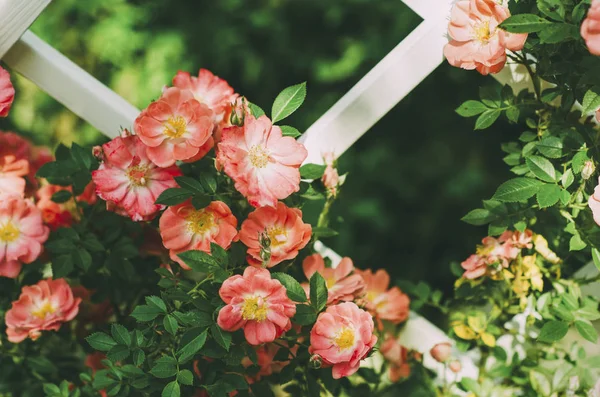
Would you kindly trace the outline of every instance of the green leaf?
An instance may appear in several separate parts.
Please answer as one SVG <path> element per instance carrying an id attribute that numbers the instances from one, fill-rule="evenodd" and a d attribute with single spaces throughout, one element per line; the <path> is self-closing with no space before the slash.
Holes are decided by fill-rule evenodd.
<path id="1" fill-rule="evenodd" d="M 148 322 L 154 320 L 158 315 L 162 313 L 162 311 L 156 307 L 147 305 L 140 305 L 135 308 L 131 314 L 131 317 L 135 318 L 139 322 Z"/>
<path id="2" fill-rule="evenodd" d="M 462 221 L 472 225 L 478 226 L 488 224 L 499 217 L 495 214 L 491 213 L 488 209 L 482 209 L 478 208 L 471 211 L 463 217 L 461 219 Z"/>
<path id="3" fill-rule="evenodd" d="M 200 177 L 200 181 L 203 188 L 209 193 L 213 194 L 216 192 L 217 188 L 217 183 L 216 178 L 212 175 L 208 173 L 203 173 Z"/>
<path id="4" fill-rule="evenodd" d="M 214 340 L 222 347 L 227 351 L 229 351 L 232 339 L 232 334 L 221 329 L 216 323 L 211 326 L 211 334 Z"/>
<path id="5" fill-rule="evenodd" d="M 289 126 L 280 126 L 283 136 L 287 136 L 291 137 L 296 138 L 302 135 L 296 128 Z"/>
<path id="6" fill-rule="evenodd" d="M 520 112 L 520 108 L 516 106 L 512 106 L 507 109 L 506 109 L 505 113 L 508 120 L 516 124 L 519 120 Z"/>
<path id="7" fill-rule="evenodd" d="M 569 242 L 569 250 L 572 251 L 579 251 L 585 248 L 587 245 L 581 238 L 579 234 L 574 234 L 571 238 Z"/>
<path id="8" fill-rule="evenodd" d="M 565 17 L 565 8 L 561 0 L 537 0 L 537 6 L 540 11 L 548 17 L 559 21 L 563 21 Z"/>
<path id="9" fill-rule="evenodd" d="M 186 190 L 189 192 L 196 194 L 196 193 L 203 194 L 205 193 L 204 189 L 200 181 L 194 179 L 189 177 L 184 176 L 175 177 L 176 181 L 181 188 Z"/>
<path id="10" fill-rule="evenodd" d="M 158 309 L 163 313 L 167 313 L 167 308 L 165 302 L 159 297 L 151 295 L 144 298 L 147 305 L 156 307 Z"/>
<path id="11" fill-rule="evenodd" d="M 535 179 L 523 177 L 518 177 L 505 182 L 499 186 L 492 198 L 499 201 L 508 202 L 514 202 L 523 201 L 528 199 L 536 194 L 543 183 Z"/>
<path id="12" fill-rule="evenodd" d="M 94 158 L 91 149 L 80 147 L 77 143 L 73 143 L 71 147 L 71 155 L 74 160 L 78 164 L 83 168 L 88 170 L 91 168 Z"/>
<path id="13" fill-rule="evenodd" d="M 594 112 L 600 108 L 600 87 L 594 87 L 587 91 L 584 96 L 582 104 L 582 115 L 586 115 L 590 113 Z"/>
<path id="14" fill-rule="evenodd" d="M 73 263 L 85 271 L 89 269 L 92 264 L 92 257 L 90 253 L 86 250 L 81 248 L 79 248 L 74 251 L 73 252 L 72 257 L 73 255 Z"/>
<path id="15" fill-rule="evenodd" d="M 468 100 L 461 105 L 455 110 L 457 114 L 463 117 L 471 117 L 482 113 L 489 109 L 486 105 L 479 101 L 473 100 Z"/>
<path id="16" fill-rule="evenodd" d="M 91 347 L 97 350 L 102 351 L 108 351 L 112 348 L 118 344 L 114 341 L 112 337 L 102 332 L 97 332 L 87 337 L 86 340 Z"/>
<path id="17" fill-rule="evenodd" d="M 287 117 L 297 110 L 301 106 L 305 99 L 306 95 L 306 83 L 304 82 L 299 84 L 285 88 L 276 98 L 273 104 L 271 113 L 272 122 L 275 123 Z"/>
<path id="18" fill-rule="evenodd" d="M 324 309 L 327 303 L 328 295 L 327 287 L 325 279 L 319 273 L 315 272 L 310 279 L 310 296 L 311 304 L 315 309 L 317 313 Z"/>
<path id="19" fill-rule="evenodd" d="M 503 21 L 499 26 L 500 28 L 505 30 L 511 33 L 530 33 L 537 32 L 545 28 L 550 22 L 536 15 L 532 14 L 518 14 L 510 17 Z"/>
<path id="20" fill-rule="evenodd" d="M 216 267 L 220 267 L 216 259 L 209 254 L 205 252 L 196 250 L 182 252 L 178 255 L 184 262 L 187 265 L 191 268 L 196 271 L 203 272 L 210 272 L 212 268 Z"/>
<path id="21" fill-rule="evenodd" d="M 43 389 L 44 393 L 48 396 L 52 396 L 56 395 L 57 396 L 62 396 L 61 391 L 58 386 L 48 383 L 44 383 L 43 385 Z"/>
<path id="22" fill-rule="evenodd" d="M 163 325 L 165 329 L 169 334 L 174 335 L 175 335 L 179 327 L 177 321 L 173 316 L 169 315 L 168 315 L 164 317 L 163 321 Z"/>
<path id="23" fill-rule="evenodd" d="M 66 277 L 73 271 L 74 267 L 72 255 L 67 254 L 65 255 L 61 255 L 54 258 L 52 262 L 52 269 L 54 279 L 62 278 Z"/>
<path id="24" fill-rule="evenodd" d="M 543 157 L 539 156 L 531 156 L 526 158 L 526 163 L 531 172 L 538 178 L 543 181 L 548 182 L 556 182 L 556 171 L 554 167 L 551 162 L 547 159 Z"/>
<path id="25" fill-rule="evenodd" d="M 71 192 L 67 190 L 60 190 L 58 191 L 52 195 L 51 200 L 56 203 L 63 203 L 69 200 L 72 196 Z"/>
<path id="26" fill-rule="evenodd" d="M 524 131 L 519 138 L 520 141 L 528 143 L 529 142 L 531 142 L 537 138 L 537 134 L 531 131 Z"/>
<path id="27" fill-rule="evenodd" d="M 318 179 L 322 177 L 326 168 L 326 165 L 310 164 L 306 164 L 300 167 L 300 174 L 303 179 L 308 179 L 313 180 Z"/>
<path id="28" fill-rule="evenodd" d="M 188 385 L 189 386 L 193 385 L 193 375 L 191 371 L 186 369 L 184 369 L 177 374 L 177 381 L 184 385 Z"/>
<path id="29" fill-rule="evenodd" d="M 210 204 L 212 200 L 210 196 L 197 194 L 193 197 L 191 202 L 195 209 L 198 210 L 202 209 L 206 207 Z"/>
<path id="30" fill-rule="evenodd" d="M 292 301 L 301 303 L 307 300 L 305 292 L 301 285 L 296 279 L 289 275 L 285 273 L 277 272 L 271 273 L 271 277 L 279 281 L 286 289 L 287 295 Z"/>
<path id="31" fill-rule="evenodd" d="M 158 360 L 154 367 L 149 372 L 154 376 L 163 379 L 172 377 L 177 374 L 177 365 L 176 361 Z"/>
<path id="32" fill-rule="evenodd" d="M 117 343 L 127 346 L 131 346 L 131 337 L 127 329 L 123 326 L 119 324 L 115 323 L 111 325 L 111 332 L 112 336 Z"/>
<path id="33" fill-rule="evenodd" d="M 594 248 L 592 248 L 592 255 L 593 261 L 598 270 L 600 270 L 600 252 L 598 249 Z"/>
<path id="34" fill-rule="evenodd" d="M 590 159 L 587 154 L 587 151 L 579 151 L 573 156 L 572 163 L 572 167 L 575 174 L 580 174 L 586 162 L 590 160 Z"/>
<path id="35" fill-rule="evenodd" d="M 596 343 L 598 338 L 598 334 L 596 330 L 592 324 L 587 321 L 577 320 L 574 323 L 575 327 L 580 335 L 585 339 L 593 343 Z"/>
<path id="36" fill-rule="evenodd" d="M 565 41 L 577 39 L 579 36 L 579 28 L 574 25 L 566 23 L 552 23 L 546 27 L 537 34 L 540 39 L 540 43 L 545 44 L 554 44 L 559 43 Z"/>
<path id="37" fill-rule="evenodd" d="M 491 126 L 498 118 L 501 115 L 502 111 L 498 109 L 490 109 L 483 112 L 477 119 L 475 125 L 475 130 L 480 130 L 485 129 Z"/>
<path id="38" fill-rule="evenodd" d="M 166 385 L 162 392 L 161 397 L 180 397 L 180 387 L 178 382 L 176 381 L 172 381 Z"/>
<path id="39" fill-rule="evenodd" d="M 207 331 L 205 330 L 202 332 L 179 350 L 177 354 L 179 357 L 178 361 L 181 363 L 186 361 L 194 356 L 204 345 L 206 341 L 207 337 Z"/>
<path id="40" fill-rule="evenodd" d="M 156 204 L 167 205 L 171 206 L 172 205 L 176 205 L 181 203 L 185 201 L 191 197 L 193 194 L 186 189 L 180 188 L 169 188 L 162 192 L 156 201 Z"/>
<path id="41" fill-rule="evenodd" d="M 553 320 L 545 323 L 542 328 L 538 337 L 538 341 L 544 342 L 551 343 L 561 340 L 567 333 L 570 325 L 566 322 Z"/>
<path id="42" fill-rule="evenodd" d="M 134 365 L 138 366 L 138 367 L 142 365 L 144 362 L 146 357 L 144 351 L 140 349 L 136 349 L 133 353 L 133 357 L 132 355 Z"/>
<path id="43" fill-rule="evenodd" d="M 561 184 L 562 184 L 564 188 L 568 188 L 574 181 L 574 177 L 572 169 L 569 168 L 562 176 L 561 180 Z"/>
<path id="44" fill-rule="evenodd" d="M 313 228 L 312 229 L 312 233 L 315 239 L 332 237 L 337 235 L 340 234 L 336 231 L 330 228 L 324 227 L 315 227 Z"/>
<path id="45" fill-rule="evenodd" d="M 551 137 L 546 137 L 541 140 L 543 141 L 538 142 L 536 147 L 543 155 L 549 158 L 559 158 L 564 156 L 563 149 L 563 144 L 561 140 L 557 137 L 549 136 Z"/>
<path id="46" fill-rule="evenodd" d="M 216 243 L 210 243 L 211 256 L 222 266 L 220 267 L 225 267 L 229 262 L 227 251 Z"/>
<path id="47" fill-rule="evenodd" d="M 540 187 L 536 197 L 540 208 L 546 208 L 555 205 L 558 201 L 562 193 L 562 189 L 558 185 L 552 184 L 548 184 Z"/>
<path id="48" fill-rule="evenodd" d="M 121 345 L 117 345 L 109 350 L 107 354 L 108 359 L 112 361 L 113 363 L 116 362 L 121 361 L 125 359 L 129 356 L 130 352 L 129 348 L 127 346 Z"/>
<path id="49" fill-rule="evenodd" d="M 311 306 L 303 304 L 296 304 L 296 313 L 292 321 L 297 324 L 302 326 L 307 325 L 313 324 L 317 318 L 317 314 L 314 308 Z"/>
<path id="50" fill-rule="evenodd" d="M 248 102 L 248 106 L 252 114 L 255 118 L 259 118 L 260 116 L 265 115 L 265 114 L 264 110 L 254 103 Z"/>
<path id="51" fill-rule="evenodd" d="M 550 310 L 551 313 L 556 316 L 560 319 L 567 322 L 570 322 L 574 320 L 574 316 L 571 310 L 567 309 L 564 305 L 560 304 L 561 305 L 551 307 Z"/>

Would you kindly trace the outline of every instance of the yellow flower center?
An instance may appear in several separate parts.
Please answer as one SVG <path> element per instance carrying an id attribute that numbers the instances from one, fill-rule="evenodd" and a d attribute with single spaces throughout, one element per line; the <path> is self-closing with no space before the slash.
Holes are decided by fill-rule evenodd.
<path id="1" fill-rule="evenodd" d="M 245 298 L 242 308 L 242 319 L 247 320 L 264 321 L 267 317 L 268 308 L 265 302 L 262 297 L 253 296 Z"/>
<path id="2" fill-rule="evenodd" d="M 185 120 L 181 115 L 176 117 L 171 117 L 163 124 L 164 128 L 163 134 L 171 138 L 180 138 L 186 131 L 187 124 Z"/>
<path id="3" fill-rule="evenodd" d="M 213 213 L 209 211 L 204 210 L 195 210 L 190 213 L 186 218 L 188 230 L 196 234 L 203 234 L 209 231 L 216 225 Z"/>
<path id="4" fill-rule="evenodd" d="M 340 350 L 345 350 L 350 348 L 354 345 L 355 337 L 354 331 L 350 328 L 345 327 L 347 328 L 343 328 L 341 332 L 339 332 L 334 341 Z"/>
<path id="5" fill-rule="evenodd" d="M 489 20 L 487 21 L 483 21 L 478 24 L 474 26 L 474 35 L 476 40 L 483 44 L 486 44 L 490 39 L 493 35 L 493 34 L 490 30 L 490 25 Z"/>
<path id="6" fill-rule="evenodd" d="M 249 159 L 252 165 L 257 168 L 265 168 L 269 161 L 269 154 L 263 146 L 259 145 L 255 145 L 250 149 L 248 153 Z"/>
<path id="7" fill-rule="evenodd" d="M 135 166 L 127 168 L 127 176 L 133 186 L 144 186 L 147 184 L 147 180 L 146 175 L 147 175 L 148 167 L 139 165 Z"/>
<path id="8" fill-rule="evenodd" d="M 287 241 L 287 229 L 277 226 L 270 228 L 267 232 L 268 237 L 269 237 L 272 248 L 276 248 L 286 243 Z"/>
<path id="9" fill-rule="evenodd" d="M 8 243 L 15 241 L 20 235 L 20 232 L 14 224 L 10 222 L 9 222 L 4 225 L 0 226 L 0 241 Z"/>
<path id="10" fill-rule="evenodd" d="M 332 277 L 327 279 L 326 280 L 326 285 L 328 289 L 330 289 L 336 284 L 336 280 Z"/>
<path id="11" fill-rule="evenodd" d="M 36 317 L 40 319 L 44 319 L 45 318 L 49 315 L 53 314 L 56 312 L 56 308 L 54 307 L 50 301 L 44 301 L 37 309 L 32 311 L 31 314 Z"/>

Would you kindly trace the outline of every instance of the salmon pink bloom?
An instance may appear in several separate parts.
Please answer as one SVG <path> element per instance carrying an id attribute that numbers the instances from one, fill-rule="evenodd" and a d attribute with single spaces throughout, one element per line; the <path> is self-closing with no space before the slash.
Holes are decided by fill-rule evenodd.
<path id="1" fill-rule="evenodd" d="M 17 160 L 15 156 L 11 155 L 0 157 L 0 193 L 22 195 L 25 193 L 26 180 L 23 178 L 29 174 L 29 162 L 25 159 Z"/>
<path id="2" fill-rule="evenodd" d="M 366 358 L 376 343 L 378 338 L 374 335 L 374 324 L 371 315 L 352 302 L 345 302 L 340 304 L 328 307 L 324 313 L 319 314 L 316 322 L 311 331 L 309 353 L 320 355 L 323 365 L 332 366 L 332 375 L 335 380 L 352 375 L 359 369 L 361 360 Z"/>
<path id="3" fill-rule="evenodd" d="M 223 167 L 226 174 L 234 180 L 236 189 L 247 198 L 250 204 L 256 207 L 263 206 L 276 206 L 277 200 L 285 199 L 291 194 L 299 190 L 300 176 L 299 167 L 308 155 L 304 146 L 291 137 L 283 137 L 281 129 L 272 125 L 271 121 L 264 115 L 256 119 L 249 115 L 245 120 L 244 126 L 224 129 L 218 148 L 217 160 Z"/>
<path id="4" fill-rule="evenodd" d="M 197 156 L 201 148 L 210 138 L 214 128 L 213 119 L 213 112 L 205 105 L 194 99 L 190 91 L 172 87 L 165 90 L 160 99 L 150 104 L 138 117 L 135 122 L 135 131 L 147 148 L 147 154 L 150 160 L 160 167 L 168 167 L 174 165 L 177 160 L 187 160 Z"/>
<path id="5" fill-rule="evenodd" d="M 393 287 L 389 290 L 390 276 L 385 270 L 381 269 L 374 273 L 370 269 L 363 271 L 357 270 L 354 271 L 362 276 L 366 284 L 364 303 L 368 311 L 376 317 L 378 321 L 378 326 L 381 330 L 383 325 L 380 320 L 386 320 L 395 324 L 399 324 L 407 319 L 409 314 L 410 298 L 397 287 Z"/>
<path id="6" fill-rule="evenodd" d="M 508 8 L 494 0 L 458 0 L 452 8 L 448 30 L 450 41 L 444 48 L 444 55 L 452 66 L 470 70 L 475 69 L 482 74 L 497 73 L 502 70 L 506 62 L 506 50 L 517 51 L 522 49 L 527 38 L 527 34 L 511 34 L 501 29 L 497 26 L 511 15 Z"/>
<path id="7" fill-rule="evenodd" d="M 261 207 L 252 212 L 242 224 L 240 232 L 240 240 L 248 247 L 247 254 L 247 260 L 250 265 L 261 266 L 265 263 L 267 267 L 272 267 L 286 260 L 295 258 L 300 250 L 306 246 L 310 240 L 312 229 L 311 225 L 302 221 L 302 212 L 296 208 L 289 208 L 283 202 L 278 202 L 276 207 Z"/>
<path id="8" fill-rule="evenodd" d="M 97 200 L 94 183 L 90 182 L 86 187 L 82 194 L 74 199 L 72 198 L 63 203 L 57 203 L 52 200 L 52 196 L 59 191 L 63 191 L 73 192 L 70 186 L 65 187 L 56 185 L 46 184 L 39 188 L 36 193 L 38 200 L 36 205 L 42 212 L 44 223 L 48 225 L 53 231 L 60 227 L 65 227 L 71 225 L 74 220 L 80 221 L 80 214 L 75 201 L 80 202 L 85 202 L 92 206 Z"/>
<path id="9" fill-rule="evenodd" d="M 242 275 L 235 275 L 226 280 L 222 285 L 219 291 L 220 298 L 227 304 L 219 311 L 217 323 L 224 331 L 232 332 L 242 328 L 249 344 L 256 345 L 272 342 L 291 328 L 291 318 L 296 314 L 296 308 L 293 302 L 288 298 L 285 287 L 277 280 L 272 279 L 269 270 L 251 267 L 247 267 Z"/>
<path id="10" fill-rule="evenodd" d="M 49 233 L 48 227 L 44 226 L 41 213 L 32 202 L 17 195 L 3 195 L 0 199 L 0 277 L 16 278 L 20 272 L 23 264 L 29 264 L 38 258 L 43 248 L 42 244 L 47 240 Z"/>
<path id="11" fill-rule="evenodd" d="M 498 239 L 490 236 L 486 237 L 482 240 L 482 245 L 478 246 L 476 252 L 460 264 L 465 270 L 463 277 L 470 279 L 475 279 L 483 276 L 487 274 L 493 275 L 503 268 L 507 268 L 511 260 L 515 259 L 521 251 L 521 247 L 531 248 L 532 235 L 532 231 L 525 231 L 524 233 L 507 231 L 501 235 Z"/>
<path id="12" fill-rule="evenodd" d="M 197 211 L 189 201 L 170 207 L 162 214 L 159 223 L 160 232 L 164 246 L 169 250 L 171 259 L 179 263 L 186 270 L 191 269 L 178 257 L 179 253 L 191 250 L 199 250 L 210 253 L 210 243 L 215 243 L 227 250 L 233 241 L 237 241 L 237 220 L 227 205 L 220 201 L 214 201 L 204 208 Z"/>
<path id="13" fill-rule="evenodd" d="M 34 340 L 40 337 L 42 331 L 59 330 L 62 324 L 72 320 L 77 314 L 81 299 L 74 298 L 71 288 L 64 279 L 49 280 L 42 280 L 35 285 L 23 287 L 19 300 L 12 302 L 12 307 L 6 314 L 5 318 L 7 329 L 8 340 L 13 343 L 19 343 L 29 337 Z"/>
<path id="14" fill-rule="evenodd" d="M 231 102 L 235 101 L 237 94 L 235 94 L 233 88 L 229 86 L 226 80 L 222 79 L 215 75 L 207 69 L 199 69 L 198 77 L 192 76 L 186 72 L 179 71 L 173 79 L 173 86 L 183 90 L 189 90 L 197 101 L 205 105 L 214 112 L 214 117 L 215 123 L 220 123 L 223 119 Z"/>
<path id="15" fill-rule="evenodd" d="M 10 79 L 10 74 L 4 69 L 0 66 L 0 117 L 7 117 L 11 107 L 14 99 L 15 91 Z"/>
<path id="16" fill-rule="evenodd" d="M 390 364 L 389 373 L 390 380 L 393 382 L 397 382 L 401 379 L 406 378 L 410 375 L 411 369 L 408 360 L 408 349 L 399 343 L 399 342 L 392 334 L 387 334 L 385 340 L 381 346 L 380 351 L 386 361 Z"/>
<path id="17" fill-rule="evenodd" d="M 593 0 L 590 8 L 589 8 L 587 16 L 581 26 L 581 35 L 585 42 L 590 53 L 594 55 L 600 56 L 600 0 Z"/>
<path id="18" fill-rule="evenodd" d="M 323 257 L 319 254 L 314 254 L 307 257 L 303 262 L 303 270 L 305 275 L 309 281 L 314 273 L 318 273 L 325 279 L 328 290 L 328 299 L 327 304 L 331 305 L 343 301 L 353 301 L 356 297 L 361 295 L 366 285 L 362 277 L 358 274 L 351 274 L 354 270 L 353 262 L 350 258 L 346 257 L 341 260 L 337 267 L 333 268 L 326 268 Z M 309 288 L 307 283 L 305 289 Z"/>
<path id="19" fill-rule="evenodd" d="M 31 154 L 32 147 L 29 141 L 13 132 L 7 131 L 0 131 L 0 157 L 8 155 L 13 155 L 17 160 L 24 159 L 28 159 Z"/>
<path id="20" fill-rule="evenodd" d="M 335 166 L 335 158 L 333 152 L 327 152 L 323 157 L 326 167 L 323 175 L 321 179 L 323 184 L 327 190 L 328 194 L 336 198 L 338 192 L 338 188 L 340 184 L 340 179 L 339 174 Z"/>
<path id="21" fill-rule="evenodd" d="M 150 160 L 146 153 L 146 148 L 138 136 L 125 136 L 115 138 L 102 146 L 104 160 L 98 169 L 92 173 L 92 178 L 95 185 L 97 195 L 107 202 L 107 208 L 136 221 L 150 220 L 165 206 L 155 204 L 156 199 L 165 189 L 177 187 L 174 177 L 182 175 L 180 170 L 174 165 L 167 168 L 159 168 Z"/>

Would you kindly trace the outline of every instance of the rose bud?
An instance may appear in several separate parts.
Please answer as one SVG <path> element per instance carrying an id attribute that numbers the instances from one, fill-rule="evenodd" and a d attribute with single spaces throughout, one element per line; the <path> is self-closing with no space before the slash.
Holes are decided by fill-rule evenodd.
<path id="1" fill-rule="evenodd" d="M 449 367 L 452 372 L 457 373 L 461 371 L 462 367 L 462 366 L 460 362 L 461 361 L 455 360 L 449 363 Z"/>
<path id="2" fill-rule="evenodd" d="M 585 180 L 589 179 L 594 172 L 595 172 L 595 168 L 593 160 L 589 160 L 584 163 L 584 164 L 583 168 L 581 172 L 582 178 Z"/>
<path id="3" fill-rule="evenodd" d="M 451 353 L 452 347 L 450 343 L 446 342 L 442 342 L 435 345 L 433 347 L 430 351 L 431 356 L 438 362 L 443 363 L 447 361 L 451 357 Z"/>

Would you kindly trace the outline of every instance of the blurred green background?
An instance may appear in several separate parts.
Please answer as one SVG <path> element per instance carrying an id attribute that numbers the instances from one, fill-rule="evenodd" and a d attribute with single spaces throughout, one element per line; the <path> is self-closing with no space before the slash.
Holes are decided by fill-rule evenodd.
<path id="1" fill-rule="evenodd" d="M 268 108 L 282 87 L 308 80 L 308 98 L 301 110 L 292 116 L 290 123 L 303 131 L 310 125 L 422 21 L 399 0 L 84 0 L 55 0 L 32 26 L 34 32 L 141 109 L 158 96 L 162 88 L 180 68 L 194 73 L 201 67 L 210 69 L 255 103 Z M 476 98 L 479 85 L 493 84 L 492 79 L 451 67 L 444 63 L 340 159 L 340 171 L 350 173 L 333 213 L 340 235 L 325 242 L 340 253 L 352 257 L 359 267 L 387 268 L 396 278 L 427 281 L 447 291 L 453 287 L 448 262 L 464 260 L 487 231 L 461 223 L 460 217 L 491 195 L 500 181 L 508 176 L 499 144 L 517 133 L 504 122 L 497 123 L 493 129 L 477 132 L 472 131 L 473 121 L 460 118 L 452 111 L 466 99 Z M 25 80 L 18 77 L 16 102 L 11 117 L 0 126 L 32 137 L 36 142 L 54 145 L 58 142 L 95 143 L 102 139 L 98 132 Z"/>

